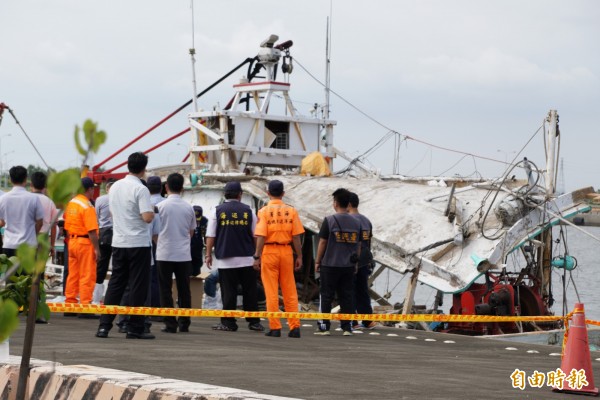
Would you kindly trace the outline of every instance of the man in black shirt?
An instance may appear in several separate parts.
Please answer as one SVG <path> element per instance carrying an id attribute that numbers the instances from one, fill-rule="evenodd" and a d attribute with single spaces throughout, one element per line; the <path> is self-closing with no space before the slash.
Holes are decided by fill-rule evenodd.
<path id="1" fill-rule="evenodd" d="M 369 287 L 368 280 L 372 271 L 373 259 L 371 251 L 372 225 L 369 219 L 358 212 L 359 198 L 356 193 L 350 193 L 350 202 L 347 211 L 361 223 L 361 231 L 360 235 L 361 243 L 361 250 L 355 282 L 354 289 L 356 312 L 358 314 L 372 314 L 373 310 L 371 304 L 371 299 L 369 293 Z M 378 324 L 373 321 L 363 320 L 360 324 L 356 320 L 352 328 L 356 330 L 363 329 L 372 329 Z"/>
<path id="2" fill-rule="evenodd" d="M 351 314 L 355 312 L 353 298 L 355 274 L 360 255 L 360 238 L 361 226 L 359 221 L 347 212 L 351 192 L 345 189 L 337 189 L 333 194 L 333 206 L 336 213 L 325 218 L 322 224 L 319 234 L 319 241 L 315 265 L 316 271 L 320 272 L 320 308 L 322 313 L 330 313 L 334 297 L 336 293 L 340 304 L 340 313 Z M 314 334 L 323 335 L 330 335 L 330 320 L 321 320 L 318 325 L 318 331 Z M 341 326 L 345 336 L 352 336 L 351 324 L 350 320 L 341 320 Z"/>

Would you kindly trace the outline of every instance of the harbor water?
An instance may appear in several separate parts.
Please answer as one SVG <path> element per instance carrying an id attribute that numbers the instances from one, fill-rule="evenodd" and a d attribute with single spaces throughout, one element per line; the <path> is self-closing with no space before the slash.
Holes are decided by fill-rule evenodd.
<path id="1" fill-rule="evenodd" d="M 563 299 L 566 299 L 566 312 L 570 312 L 576 302 L 581 301 L 585 305 L 586 318 L 600 321 L 600 262 L 598 258 L 600 254 L 600 242 L 590 237 L 573 227 L 568 226 L 554 227 L 554 239 L 560 239 L 560 229 L 564 230 L 569 254 L 577 259 L 577 268 L 566 274 L 565 297 L 563 293 L 563 282 L 564 270 L 554 268 L 552 275 L 552 290 L 554 301 L 552 309 L 555 315 L 563 315 Z M 373 289 L 383 297 L 389 296 L 388 300 L 391 304 L 403 302 L 411 274 L 402 275 L 388 269 L 378 277 L 374 284 Z M 429 309 L 433 307 L 436 291 L 428 286 L 419 284 L 415 296 L 415 305 L 425 305 Z M 452 295 L 445 293 L 441 309 L 444 313 L 448 313 L 452 304 Z M 580 227 L 587 232 L 600 239 L 600 227 Z M 564 254 L 562 243 L 554 243 L 555 248 L 561 249 L 560 253 L 554 252 L 555 256 Z M 572 280 L 568 279 L 571 274 Z"/>

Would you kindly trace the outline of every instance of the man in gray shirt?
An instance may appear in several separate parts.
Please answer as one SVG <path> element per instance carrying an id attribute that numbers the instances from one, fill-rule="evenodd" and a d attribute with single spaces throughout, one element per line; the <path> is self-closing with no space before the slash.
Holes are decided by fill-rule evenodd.
<path id="1" fill-rule="evenodd" d="M 5 227 L 2 252 L 8 256 L 14 256 L 19 245 L 26 243 L 33 247 L 37 247 L 37 235 L 43 226 L 44 210 L 38 196 L 27 191 L 25 187 L 27 180 L 27 169 L 22 166 L 15 166 L 9 169 L 9 174 L 13 187 L 9 192 L 0 197 L 0 227 Z"/>
<path id="2" fill-rule="evenodd" d="M 96 286 L 94 290 L 92 304 L 99 304 L 104 292 L 104 281 L 106 277 L 110 261 L 112 250 L 113 225 L 109 205 L 109 192 L 112 185 L 116 180 L 112 178 L 107 180 L 105 187 L 106 194 L 98 197 L 95 202 L 95 206 L 99 228 L 99 243 L 100 253 L 97 257 Z"/>
<path id="3" fill-rule="evenodd" d="M 168 197 L 156 205 L 161 221 L 161 228 L 158 236 L 156 256 L 159 281 L 160 299 L 161 307 L 173 308 L 172 287 L 172 276 L 175 275 L 179 308 L 191 308 L 190 276 L 192 267 L 191 262 L 190 240 L 196 226 L 195 213 L 191 204 L 181 198 L 184 180 L 183 176 L 177 172 L 168 176 L 166 186 Z M 179 317 L 177 321 L 174 317 L 164 316 L 165 327 L 161 331 L 176 334 L 178 327 L 180 332 L 189 332 L 190 317 Z"/>

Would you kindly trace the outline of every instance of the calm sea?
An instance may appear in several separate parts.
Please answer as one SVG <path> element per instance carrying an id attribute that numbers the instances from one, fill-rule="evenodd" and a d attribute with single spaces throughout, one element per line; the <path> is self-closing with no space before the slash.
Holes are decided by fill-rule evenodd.
<path id="1" fill-rule="evenodd" d="M 571 272 L 572 282 L 568 279 L 569 273 L 567 275 L 566 296 L 563 296 L 563 288 L 562 284 L 563 270 L 553 269 L 552 281 L 553 293 L 555 302 L 551 310 L 557 315 L 562 315 L 563 297 L 565 297 L 568 311 L 573 309 L 574 303 L 578 301 L 577 293 L 584 304 L 587 319 L 600 320 L 600 259 L 600 242 L 593 239 L 572 227 L 561 227 L 566 233 L 568 252 L 578 260 L 578 267 Z M 379 276 L 374 285 L 374 289 L 382 296 L 386 293 L 391 293 L 389 300 L 392 304 L 403 301 L 409 279 L 409 275 L 404 276 L 389 270 Z M 425 285 L 418 285 L 414 304 L 425 305 L 429 308 L 433 306 L 435 291 Z M 452 303 L 452 295 L 444 295 L 444 303 L 441 308 L 444 313 L 448 313 Z M 600 239 L 600 227 L 582 227 L 589 233 Z M 555 226 L 555 238 L 559 237 L 559 228 Z"/>

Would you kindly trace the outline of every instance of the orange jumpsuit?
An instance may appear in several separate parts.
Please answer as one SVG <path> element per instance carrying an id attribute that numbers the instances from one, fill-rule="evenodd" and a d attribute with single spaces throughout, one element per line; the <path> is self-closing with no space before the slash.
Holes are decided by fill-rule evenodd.
<path id="1" fill-rule="evenodd" d="M 89 199 L 80 193 L 68 203 L 64 213 L 64 227 L 68 234 L 69 241 L 68 254 L 68 275 L 65 289 L 66 303 L 77 303 L 77 294 L 81 304 L 90 304 L 95 286 L 96 282 L 96 257 L 94 247 L 91 242 L 88 235 L 90 231 L 98 231 L 98 226 L 96 214 L 94 206 L 90 203 Z"/>
<path id="2" fill-rule="evenodd" d="M 298 299 L 294 274 L 294 267 L 293 250 L 291 244 L 294 236 L 304 233 L 304 229 L 301 223 L 296 210 L 278 199 L 270 200 L 267 205 L 258 211 L 258 220 L 255 231 L 255 235 L 265 237 L 265 243 L 261 257 L 261 277 L 265 291 L 267 311 L 272 312 L 279 312 L 279 287 L 281 287 L 284 303 L 285 312 L 298 312 Z M 276 318 L 269 318 L 269 325 L 271 330 L 281 329 L 281 321 Z M 287 321 L 290 330 L 300 327 L 300 319 L 292 318 Z"/>

